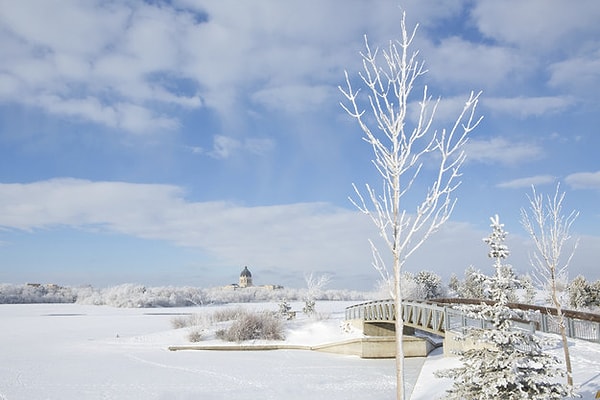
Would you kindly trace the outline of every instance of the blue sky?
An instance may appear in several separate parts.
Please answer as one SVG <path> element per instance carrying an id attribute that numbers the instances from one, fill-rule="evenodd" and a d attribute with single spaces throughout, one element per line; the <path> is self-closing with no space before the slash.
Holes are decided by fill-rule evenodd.
<path id="1" fill-rule="evenodd" d="M 600 3 L 594 0 L 560 1 L 345 1 L 19 1 L 0 0 L 0 283 L 48 282 L 102 286 L 128 282 L 156 285 L 214 286 L 234 282 L 245 264 L 251 268 L 256 283 L 301 287 L 308 272 L 331 274 L 331 288 L 372 289 L 380 277 L 372 268 L 368 239 L 378 237 L 368 218 L 358 213 L 349 200 L 353 183 L 378 185 L 380 181 L 370 162 L 371 150 L 362 140 L 358 126 L 339 106 L 345 69 L 355 78 L 360 68 L 364 33 L 373 47 L 398 38 L 401 13 L 405 9 L 409 26 L 420 23 L 415 45 L 430 72 L 422 80 L 433 96 L 443 98 L 438 113 L 440 127 L 453 116 L 454 105 L 466 100 L 471 90 L 483 91 L 478 111 L 484 118 L 468 144 L 458 202 L 450 222 L 407 262 L 407 271 L 432 270 L 446 278 L 472 265 L 489 272 L 491 264 L 482 238 L 490 234 L 489 217 L 498 213 L 509 234 L 510 261 L 519 273 L 530 271 L 528 260 L 532 248 L 519 222 L 520 209 L 526 206 L 532 183 L 542 193 L 552 194 L 558 182 L 566 193 L 565 210 L 581 212 L 572 229 L 580 244 L 570 267 L 570 278 L 582 273 L 590 280 L 600 279 L 598 260 L 600 256 L 600 132 Z"/>

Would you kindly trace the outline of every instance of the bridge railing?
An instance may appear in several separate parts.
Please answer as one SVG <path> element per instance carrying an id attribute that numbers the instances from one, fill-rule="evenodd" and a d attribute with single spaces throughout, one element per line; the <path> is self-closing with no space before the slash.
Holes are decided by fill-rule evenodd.
<path id="1" fill-rule="evenodd" d="M 570 310 L 562 310 L 567 336 L 571 338 L 600 343 L 600 315 L 596 314 Z M 560 334 L 560 328 L 558 324 L 557 311 L 555 308 L 518 303 L 509 303 L 508 306 L 513 309 L 521 310 L 525 312 L 525 321 L 517 321 L 515 324 L 524 328 L 528 325 L 531 325 L 531 329 L 537 330 L 545 333 Z M 454 304 L 458 305 L 465 304 L 479 304 L 482 302 L 492 303 L 490 301 L 470 299 L 436 299 L 434 303 L 441 304 Z"/>
<path id="2" fill-rule="evenodd" d="M 403 311 L 402 313 L 405 324 L 416 328 L 440 335 L 444 334 L 446 327 L 446 312 L 447 306 L 440 306 L 431 302 L 421 301 L 404 301 L 402 305 Z M 345 317 L 347 320 L 358 319 L 368 322 L 386 321 L 389 322 L 395 321 L 395 306 L 393 300 L 380 300 L 363 303 L 352 306 L 346 308 Z"/>
<path id="3" fill-rule="evenodd" d="M 464 304 L 480 304 L 481 300 L 445 299 L 437 301 L 418 301 L 410 300 L 404 301 L 402 305 L 404 323 L 410 326 L 443 336 L 446 331 L 464 332 L 468 327 L 491 328 L 491 322 L 480 319 L 470 317 L 460 310 L 452 306 Z M 514 321 L 515 326 L 532 332 L 536 331 L 559 334 L 560 330 L 555 316 L 556 310 L 550 308 L 518 304 L 514 303 L 508 306 L 526 311 L 526 318 L 521 321 Z M 570 311 L 564 313 L 567 337 L 600 343 L 600 315 Z M 368 302 L 346 307 L 345 316 L 347 320 L 356 319 L 361 319 L 367 322 L 372 321 L 395 321 L 395 309 L 393 300 L 388 299 Z"/>

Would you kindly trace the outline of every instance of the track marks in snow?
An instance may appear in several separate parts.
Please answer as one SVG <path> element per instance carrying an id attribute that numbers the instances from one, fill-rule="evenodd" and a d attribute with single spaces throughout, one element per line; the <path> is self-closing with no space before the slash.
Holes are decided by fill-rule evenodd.
<path id="1" fill-rule="evenodd" d="M 148 360 L 133 354 L 126 354 L 127 358 L 143 364 L 149 365 L 160 368 L 176 370 L 188 373 L 205 376 L 214 377 L 219 381 L 226 380 L 230 382 L 227 384 L 235 384 L 241 386 L 252 386 L 258 388 L 266 388 L 266 385 L 261 384 L 254 382 L 249 382 L 248 380 L 239 378 L 228 374 L 224 374 L 222 370 L 218 372 L 205 369 L 192 368 L 174 365 Z"/>

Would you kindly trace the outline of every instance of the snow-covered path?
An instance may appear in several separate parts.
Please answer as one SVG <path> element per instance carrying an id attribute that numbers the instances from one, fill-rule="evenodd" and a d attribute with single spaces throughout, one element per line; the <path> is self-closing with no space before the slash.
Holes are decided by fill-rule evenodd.
<path id="1" fill-rule="evenodd" d="M 183 342 L 182 333 L 170 328 L 171 312 L 198 312 L 198 309 L 161 309 L 167 313 L 152 313 L 158 310 L 118 309 L 108 307 L 54 304 L 50 305 L 0 305 L 0 400 L 73 399 L 287 399 L 394 399 L 394 360 L 366 360 L 356 357 L 297 350 L 254 352 L 168 351 L 166 346 Z M 411 390 L 424 359 L 407 360 Z M 295 341 L 300 341 L 302 335 L 295 334 Z M 307 332 L 315 336 L 315 328 Z M 317 337 L 311 337 L 310 342 L 318 341 Z"/>

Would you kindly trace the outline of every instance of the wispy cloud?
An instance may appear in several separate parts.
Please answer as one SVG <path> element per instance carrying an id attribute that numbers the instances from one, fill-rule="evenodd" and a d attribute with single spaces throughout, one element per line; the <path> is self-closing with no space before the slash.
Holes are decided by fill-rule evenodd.
<path id="1" fill-rule="evenodd" d="M 550 68 L 551 75 L 549 83 L 551 86 L 563 88 L 564 90 L 571 91 L 575 90 L 578 93 L 587 93 L 592 96 L 597 95 L 588 89 L 600 86 L 600 51 L 595 51 L 576 58 L 566 60 L 553 64 Z"/>
<path id="2" fill-rule="evenodd" d="M 32 231 L 39 229 L 54 229 L 66 227 L 114 232 L 140 238 L 166 241 L 181 246 L 198 248 L 215 258 L 219 265 L 241 265 L 249 263 L 266 268 L 284 268 L 288 271 L 307 271 L 320 269 L 345 270 L 349 266 L 368 270 L 371 256 L 367 240 L 369 236 L 376 237 L 369 220 L 360 213 L 322 203 L 303 203 L 257 207 L 247 207 L 225 202 L 190 202 L 184 198 L 184 191 L 173 185 L 134 184 L 119 182 L 96 182 L 74 179 L 54 179 L 26 184 L 0 184 L 0 227 Z M 340 249 L 354 249 L 354 251 L 340 251 Z"/>
<path id="3" fill-rule="evenodd" d="M 138 238 L 163 241 L 200 250 L 214 268 L 254 264 L 264 270 L 277 270 L 295 278 L 296 283 L 308 271 L 327 271 L 335 275 L 338 287 L 370 289 L 379 277 L 371 266 L 371 253 L 367 239 L 377 240 L 378 235 L 369 218 L 356 211 L 341 208 L 325 203 L 301 203 L 256 207 L 248 207 L 226 202 L 194 202 L 186 199 L 184 190 L 174 185 L 137 184 L 118 182 L 97 182 L 75 179 L 54 179 L 26 184 L 0 184 L 0 227 L 30 231 L 72 228 L 95 232 L 116 233 Z M 447 276 L 452 272 L 460 274 L 467 265 L 488 265 L 485 248 L 475 249 L 486 234 L 468 223 L 448 222 L 407 263 L 407 269 L 417 273 L 424 268 L 431 268 Z M 511 245 L 514 264 L 527 265 L 527 252 L 521 238 Z M 474 248 L 474 252 L 456 252 L 450 261 L 445 255 L 459 248 Z M 371 277 L 372 282 L 365 282 L 365 274 Z"/>
<path id="4" fill-rule="evenodd" d="M 544 97 L 538 97 L 494 98 L 483 98 L 482 105 L 489 109 L 493 112 L 507 114 L 514 116 L 519 116 L 522 118 L 533 116 L 538 116 L 550 113 L 555 113 L 566 109 L 576 103 L 575 99 L 568 96 L 546 96 Z"/>
<path id="5" fill-rule="evenodd" d="M 543 156 L 543 150 L 538 144 L 524 142 L 520 142 L 499 137 L 495 137 L 488 140 L 471 140 L 466 146 L 467 160 L 493 164 L 515 165 L 530 161 L 537 159 Z"/>
<path id="6" fill-rule="evenodd" d="M 205 154 L 216 159 L 226 159 L 240 153 L 249 153 L 255 155 L 263 155 L 268 153 L 273 149 L 275 145 L 273 140 L 266 138 L 258 138 L 254 137 L 242 138 L 239 139 L 223 135 L 215 135 L 213 138 L 213 146 L 211 150 L 206 150 L 199 147 L 190 147 L 191 151 L 196 154 Z"/>
<path id="7" fill-rule="evenodd" d="M 164 116 L 159 105 L 165 105 L 196 108 L 203 104 L 196 93 L 182 93 L 168 85 L 175 78 L 182 77 L 180 43 L 181 34 L 195 25 L 187 13 L 166 12 L 160 8 L 145 4 L 134 7 L 122 3 L 105 6 L 91 2 L 85 3 L 74 3 L 58 8 L 48 3 L 38 4 L 23 2 L 6 8 L 0 17 L 1 22 L 10 35 L 2 35 L 2 47 L 6 52 L 3 61 L 3 72 L 0 98 L 39 108 L 48 113 L 87 121 L 128 132 L 144 133 L 177 129 L 178 123 L 174 116 Z M 155 75 L 163 73 L 168 70 L 171 77 L 168 82 L 155 79 Z"/>
<path id="8" fill-rule="evenodd" d="M 558 2 L 550 8 L 544 10 L 544 23 L 531 23 L 540 17 L 540 6 L 545 3 L 538 1 L 525 2 L 517 0 L 509 0 L 501 3 L 493 0 L 484 0 L 476 3 L 472 14 L 473 20 L 484 35 L 501 43 L 519 47 L 528 52 L 541 53 L 558 51 L 565 48 L 572 50 L 586 47 L 586 43 L 580 43 L 580 32 L 588 32 L 592 37 L 600 32 L 600 28 L 596 22 L 600 16 L 600 10 L 594 0 L 583 0 L 580 4 L 586 8 L 574 7 L 570 2 Z M 582 13 L 583 8 L 587 11 Z"/>
<path id="9" fill-rule="evenodd" d="M 331 86 L 321 85 L 313 86 L 308 84 L 306 85 L 287 85 L 262 89 L 252 95 L 252 100 L 257 103 L 269 109 L 276 111 L 282 111 L 292 114 L 304 113 L 317 110 L 322 107 L 335 104 L 339 92 Z"/>
<path id="10" fill-rule="evenodd" d="M 595 189 L 600 190 L 600 170 L 595 172 L 581 172 L 568 175 L 565 179 L 565 181 L 571 188 L 576 189 Z"/>
<path id="11" fill-rule="evenodd" d="M 500 183 L 495 186 L 502 188 L 516 189 L 523 188 L 531 187 L 533 185 L 542 185 L 552 183 L 556 181 L 556 177 L 549 175 L 538 175 L 534 176 L 516 179 L 509 181 Z"/>
<path id="12" fill-rule="evenodd" d="M 466 87 L 472 90 L 478 90 L 494 88 L 501 84 L 512 74 L 521 67 L 519 60 L 519 55 L 510 49 L 499 46 L 493 46 L 470 42 L 458 37 L 450 37 L 429 49 L 424 49 L 428 53 L 427 64 L 433 77 L 438 85 L 447 86 Z"/>

